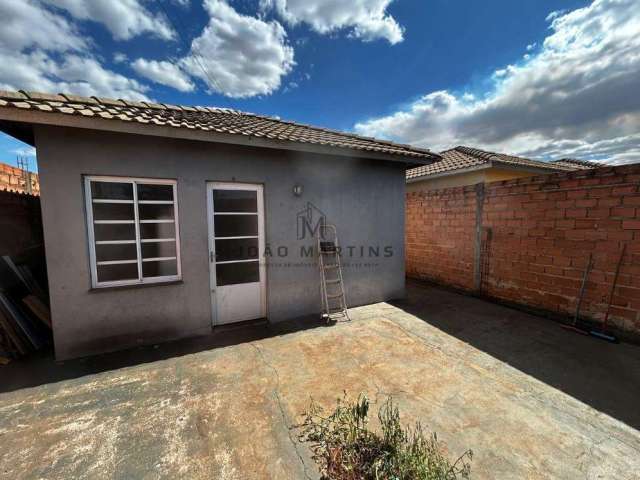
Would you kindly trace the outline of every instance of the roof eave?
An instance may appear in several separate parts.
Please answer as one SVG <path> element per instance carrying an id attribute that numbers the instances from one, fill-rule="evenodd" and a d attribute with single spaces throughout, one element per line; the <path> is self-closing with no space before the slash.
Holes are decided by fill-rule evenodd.
<path id="1" fill-rule="evenodd" d="M 463 168 L 455 169 L 437 173 L 424 175 L 407 179 L 405 183 L 411 183 L 449 176 L 465 173 L 487 169 L 492 167 L 491 162 L 486 162 L 488 163 Z"/>
<path id="2" fill-rule="evenodd" d="M 183 127 L 178 128 L 164 125 L 147 124 L 79 115 L 74 115 L 52 112 L 44 112 L 30 109 L 8 108 L 0 108 L 0 121 L 24 124 L 58 126 L 143 135 L 230 144 L 263 148 L 298 151 L 329 155 L 337 155 L 354 158 L 385 160 L 418 166 L 432 163 L 440 158 L 436 154 L 429 156 L 410 155 L 399 153 L 389 153 L 312 143 L 272 139 L 247 135 L 215 132 Z"/>

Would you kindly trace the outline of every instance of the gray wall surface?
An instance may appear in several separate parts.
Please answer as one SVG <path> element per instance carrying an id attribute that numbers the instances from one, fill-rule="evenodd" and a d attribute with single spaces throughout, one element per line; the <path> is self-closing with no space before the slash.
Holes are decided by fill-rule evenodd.
<path id="1" fill-rule="evenodd" d="M 265 237 L 274 255 L 267 259 L 267 313 L 269 321 L 276 322 L 320 312 L 319 275 L 315 258 L 300 258 L 300 247 L 315 244 L 314 239 L 297 240 L 297 213 L 311 202 L 325 213 L 328 222 L 337 225 L 341 246 L 355 246 L 343 255 L 343 270 L 348 305 L 355 306 L 404 296 L 404 166 L 400 163 L 313 154 L 57 127 L 36 127 L 36 141 L 41 182 L 42 208 L 56 352 L 58 358 L 63 359 L 211 332 L 212 316 L 210 298 L 206 190 L 206 181 L 232 181 L 263 184 L 265 201 Z M 182 275 L 183 283 L 91 290 L 89 255 L 82 175 L 105 175 L 177 179 Z M 293 196 L 292 189 L 296 183 L 305 187 L 301 197 Z M 368 247 L 379 247 L 379 256 L 368 257 Z M 288 256 L 277 257 L 277 247 L 286 247 Z M 384 246 L 392 247 L 392 256 L 383 256 Z"/>

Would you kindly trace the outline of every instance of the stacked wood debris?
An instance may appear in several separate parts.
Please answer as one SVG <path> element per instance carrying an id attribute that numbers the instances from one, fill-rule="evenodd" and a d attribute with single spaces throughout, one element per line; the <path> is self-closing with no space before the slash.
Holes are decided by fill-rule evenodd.
<path id="1" fill-rule="evenodd" d="M 8 256 L 1 256 L 0 261 L 0 364 L 5 363 L 11 358 L 16 358 L 41 349 L 51 343 L 52 327 L 47 293 L 40 285 L 32 273 L 32 268 L 26 263 L 21 263 Z"/>

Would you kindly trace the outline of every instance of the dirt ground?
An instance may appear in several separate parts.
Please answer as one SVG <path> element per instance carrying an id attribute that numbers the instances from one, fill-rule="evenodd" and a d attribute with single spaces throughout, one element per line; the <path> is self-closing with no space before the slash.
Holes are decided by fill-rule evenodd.
<path id="1" fill-rule="evenodd" d="M 636 413 L 610 407 L 606 402 L 596 410 L 598 396 L 587 395 L 564 378 L 569 374 L 581 376 L 580 369 L 554 376 L 546 370 L 572 368 L 563 358 L 584 351 L 616 363 L 623 353 L 629 372 L 621 380 L 636 381 L 640 348 L 632 346 L 600 344 L 559 329 L 554 323 L 484 302 L 437 289 L 413 286 L 408 301 L 353 308 L 351 322 L 281 334 L 203 351 L 0 394 L 0 477 L 13 479 L 132 478 L 283 479 L 318 478 L 317 469 L 292 428 L 312 397 L 328 407 L 345 391 L 354 396 L 364 392 L 379 405 L 391 394 L 400 406 L 403 422 L 421 421 L 425 427 L 438 433 L 452 457 L 473 449 L 472 479 L 527 479 L 633 479 L 640 470 L 640 433 L 632 427 Z M 492 329 L 508 331 L 509 322 L 531 321 L 521 342 L 487 333 Z M 525 360 L 538 342 L 541 358 Z M 462 321 L 470 310 L 476 311 L 472 326 Z M 626 393 L 620 392 L 618 403 L 626 404 Z M 603 388 L 614 391 L 616 384 L 606 383 Z M 627 383 L 633 395 L 637 385 Z M 490 323 L 500 320 L 500 329 Z"/>

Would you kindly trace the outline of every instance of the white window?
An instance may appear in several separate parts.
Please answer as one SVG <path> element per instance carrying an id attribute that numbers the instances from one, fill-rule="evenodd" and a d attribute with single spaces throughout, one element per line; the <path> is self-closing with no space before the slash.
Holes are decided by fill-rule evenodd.
<path id="1" fill-rule="evenodd" d="M 151 179 L 87 176 L 85 180 L 85 187 L 92 279 L 92 287 L 100 287 L 153 283 L 181 279 L 181 274 L 176 181 Z"/>

